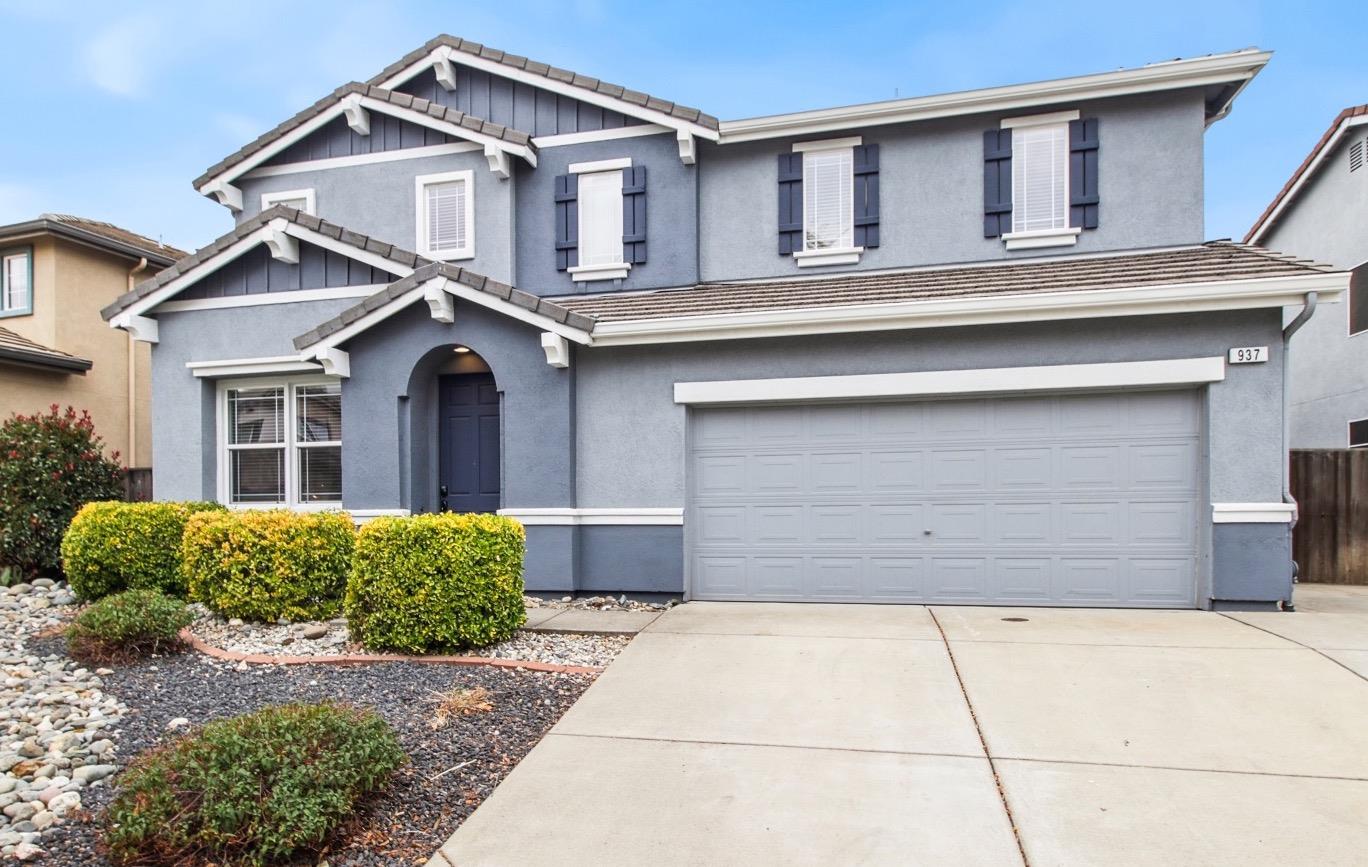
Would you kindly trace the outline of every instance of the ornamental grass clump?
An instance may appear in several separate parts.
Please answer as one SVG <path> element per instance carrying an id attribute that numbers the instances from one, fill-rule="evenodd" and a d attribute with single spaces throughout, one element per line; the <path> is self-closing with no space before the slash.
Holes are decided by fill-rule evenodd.
<path id="1" fill-rule="evenodd" d="M 180 561 L 182 535 L 191 515 L 203 511 L 224 511 L 224 507 L 215 503 L 191 502 L 95 502 L 84 505 L 73 519 L 61 543 L 63 568 L 73 591 L 82 599 L 96 599 L 127 589 L 156 589 L 183 598 L 187 592 Z"/>
<path id="2" fill-rule="evenodd" d="M 216 721 L 137 758 L 119 778 L 118 789 L 104 817 L 103 838 L 112 862 L 123 865 L 173 865 L 199 863 L 264 865 L 317 851 L 335 829 L 351 816 L 361 798 L 384 787 L 406 758 L 391 727 L 374 712 L 334 703 L 277 705 L 230 719 Z"/>
<path id="3" fill-rule="evenodd" d="M 84 609 L 67 629 L 66 634 L 69 655 L 88 663 L 123 662 L 156 653 L 180 650 L 183 646 L 178 634 L 194 619 L 182 601 L 167 596 L 156 590 L 130 590 L 105 597 Z"/>

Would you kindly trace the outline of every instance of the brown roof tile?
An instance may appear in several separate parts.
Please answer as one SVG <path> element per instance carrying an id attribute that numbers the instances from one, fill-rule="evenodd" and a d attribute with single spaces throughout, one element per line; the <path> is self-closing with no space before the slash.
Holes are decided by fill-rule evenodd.
<path id="1" fill-rule="evenodd" d="M 65 352 L 44 346 L 5 328 L 0 328 L 0 363 L 11 363 L 66 372 L 76 372 L 83 373 L 94 365 L 91 361 Z"/>
<path id="2" fill-rule="evenodd" d="M 0 227 L 0 238 L 14 235 L 46 232 L 95 245 L 134 258 L 146 256 L 151 263 L 162 266 L 185 256 L 185 251 L 106 222 L 66 214 L 46 213 L 33 220 Z"/>

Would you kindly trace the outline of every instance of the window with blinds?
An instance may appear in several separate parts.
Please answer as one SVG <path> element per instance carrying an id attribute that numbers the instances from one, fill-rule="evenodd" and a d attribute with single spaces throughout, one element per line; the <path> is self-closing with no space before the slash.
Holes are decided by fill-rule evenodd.
<path id="1" fill-rule="evenodd" d="M 420 253 L 431 258 L 448 259 L 467 258 L 473 256 L 473 234 L 472 171 L 463 171 L 418 177 L 417 191 L 418 207 L 418 245 Z"/>
<path id="2" fill-rule="evenodd" d="M 579 239 L 579 268 L 623 263 L 623 213 L 622 170 L 615 170 L 587 173 L 578 175 Z"/>
<path id="3" fill-rule="evenodd" d="M 1069 219 L 1068 170 L 1068 123 L 1018 127 L 1013 130 L 1012 151 L 1012 232 L 1030 232 L 1067 228 Z"/>
<path id="4" fill-rule="evenodd" d="M 853 207 L 853 153 L 850 148 L 834 150 L 811 151 L 803 153 L 804 250 L 849 249 L 854 246 Z"/>
<path id="5" fill-rule="evenodd" d="M 250 506 L 296 506 L 314 504 L 337 504 L 341 502 L 341 395 L 338 383 L 290 382 L 225 389 L 224 398 L 226 413 L 225 467 L 227 503 Z"/>

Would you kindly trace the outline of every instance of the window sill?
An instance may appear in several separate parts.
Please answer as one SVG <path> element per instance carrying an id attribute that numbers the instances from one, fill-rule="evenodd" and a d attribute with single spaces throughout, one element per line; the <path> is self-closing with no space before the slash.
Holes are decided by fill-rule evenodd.
<path id="1" fill-rule="evenodd" d="M 338 502 L 290 503 L 281 502 L 273 503 L 225 503 L 225 507 L 231 511 L 286 510 L 297 512 L 315 512 L 344 511 L 342 503 Z"/>
<path id="2" fill-rule="evenodd" d="M 575 282 L 582 282 L 623 279 L 627 277 L 631 267 L 631 263 L 610 263 L 612 264 L 590 265 L 572 267 L 566 270 Z"/>
<path id="3" fill-rule="evenodd" d="M 0 318 L 12 318 L 22 316 L 32 315 L 34 311 L 30 308 L 20 308 L 22 309 L 8 310 L 0 310 Z"/>
<path id="4" fill-rule="evenodd" d="M 1076 226 L 1067 228 L 1008 233 L 1001 236 L 1007 250 L 1022 249 L 1029 249 L 1075 245 L 1082 230 Z"/>
<path id="5" fill-rule="evenodd" d="M 864 247 L 851 248 L 807 250 L 792 253 L 797 267 L 812 267 L 851 264 L 858 263 Z"/>
<path id="6" fill-rule="evenodd" d="M 464 250 L 434 251 L 421 252 L 419 255 L 434 261 L 449 261 L 466 260 L 474 258 L 474 253 L 473 249 L 468 249 Z"/>

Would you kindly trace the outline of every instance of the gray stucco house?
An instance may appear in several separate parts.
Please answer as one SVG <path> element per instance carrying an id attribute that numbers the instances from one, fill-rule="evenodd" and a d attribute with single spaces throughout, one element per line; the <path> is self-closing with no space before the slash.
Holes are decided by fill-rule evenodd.
<path id="1" fill-rule="evenodd" d="M 157 497 L 217 499 L 238 507 L 346 508 L 359 518 L 445 509 L 503 512 L 527 525 L 529 590 L 685 594 L 688 598 L 1157 607 L 1271 607 L 1290 597 L 1289 519 L 1282 434 L 1282 310 L 1317 292 L 1322 303 L 1338 299 L 1348 275 L 1241 244 L 1203 242 L 1203 136 L 1270 57 L 1256 49 L 1058 80 L 723 122 L 699 110 L 453 37 L 439 36 L 364 83 L 347 84 L 209 169 L 194 185 L 234 213 L 236 228 L 105 309 L 109 322 L 153 343 Z M 1251 351 L 1257 363 L 1227 364 L 1233 349 Z"/>
<path id="2" fill-rule="evenodd" d="M 1288 372 L 1290 447 L 1305 449 L 1368 448 L 1368 104 L 1343 109 L 1249 231 L 1245 242 L 1271 247 L 1352 271 L 1348 302 L 1318 311 L 1295 336 Z"/>

